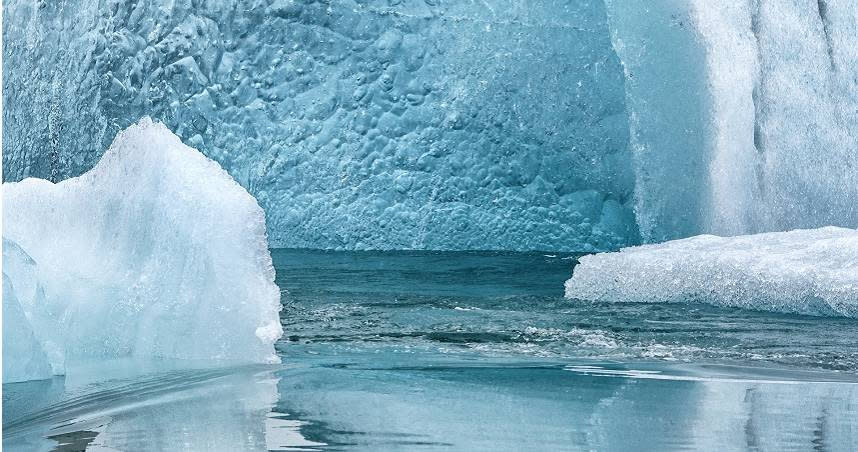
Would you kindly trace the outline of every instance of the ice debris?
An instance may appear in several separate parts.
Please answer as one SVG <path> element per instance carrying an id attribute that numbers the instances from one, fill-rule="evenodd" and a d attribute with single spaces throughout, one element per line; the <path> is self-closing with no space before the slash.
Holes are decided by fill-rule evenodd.
<path id="1" fill-rule="evenodd" d="M 565 286 L 566 297 L 597 302 L 702 302 L 722 306 L 811 315 L 858 317 L 858 230 L 825 226 L 818 229 L 798 230 L 729 237 L 704 235 L 657 244 L 626 248 L 616 252 L 583 256 Z"/>

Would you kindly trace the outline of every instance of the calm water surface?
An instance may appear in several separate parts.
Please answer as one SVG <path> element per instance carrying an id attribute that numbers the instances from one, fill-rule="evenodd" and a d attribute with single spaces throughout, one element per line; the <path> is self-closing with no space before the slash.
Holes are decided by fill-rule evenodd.
<path id="1" fill-rule="evenodd" d="M 631 444 L 638 450 L 852 450 L 858 443 L 858 322 L 849 319 L 794 316 L 694 305 L 586 303 L 563 299 L 563 285 L 576 261 L 574 255 L 535 253 L 340 252 L 272 250 L 284 306 L 281 316 L 285 334 L 277 346 L 283 365 L 175 369 L 175 363 L 112 362 L 78 368 L 71 378 L 3 385 L 3 443 L 6 450 L 628 450 Z"/>

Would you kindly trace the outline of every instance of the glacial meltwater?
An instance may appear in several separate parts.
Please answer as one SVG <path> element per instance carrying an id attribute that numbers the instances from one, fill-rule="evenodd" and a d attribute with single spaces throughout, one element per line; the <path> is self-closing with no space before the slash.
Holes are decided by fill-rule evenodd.
<path id="1" fill-rule="evenodd" d="M 580 255 L 545 253 L 447 252 L 353 252 L 272 250 L 283 307 L 280 315 L 284 334 L 275 347 L 283 363 L 210 368 L 168 361 L 104 361 L 67 370 L 67 377 L 3 385 L 3 447 L 8 450 L 630 450 L 696 449 L 703 450 L 848 450 L 858 444 L 858 323 L 853 319 L 782 314 L 701 304 L 592 302 L 564 298 L 564 285 Z"/>

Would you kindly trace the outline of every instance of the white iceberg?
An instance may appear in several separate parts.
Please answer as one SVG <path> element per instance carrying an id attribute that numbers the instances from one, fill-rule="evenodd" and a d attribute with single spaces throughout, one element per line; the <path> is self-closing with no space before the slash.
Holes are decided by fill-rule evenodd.
<path id="1" fill-rule="evenodd" d="M 858 230 L 834 227 L 729 237 L 704 235 L 657 244 L 626 248 L 616 252 L 583 256 L 565 286 L 567 298 L 603 302 L 701 302 L 724 306 L 790 313 L 858 317 Z"/>
<path id="2" fill-rule="evenodd" d="M 183 143 L 164 126 L 145 118 L 119 134 L 97 165 L 84 175 L 55 184 L 36 178 L 3 185 L 3 242 L 12 241 L 34 261 L 35 279 L 9 273 L 11 286 L 42 291 L 21 303 L 38 341 L 60 345 L 59 356 L 67 361 L 120 357 L 219 360 L 235 362 L 277 362 L 273 345 L 282 333 L 279 320 L 280 296 L 267 243 L 264 213 L 255 200 L 216 163 Z M 4 342 L 23 340 L 4 320 Z M 4 267 L 15 261 L 4 252 Z M 10 366 L 16 367 L 20 360 L 12 356 Z"/>

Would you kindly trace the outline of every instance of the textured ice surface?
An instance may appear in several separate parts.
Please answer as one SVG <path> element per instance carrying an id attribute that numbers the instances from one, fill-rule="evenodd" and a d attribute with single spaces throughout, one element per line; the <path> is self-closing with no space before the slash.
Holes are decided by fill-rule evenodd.
<path id="1" fill-rule="evenodd" d="M 730 235 L 832 225 L 858 227 L 858 76 L 858 3 L 850 0 L 721 2 L 706 0 L 605 0 L 615 49 L 625 69 L 630 136 L 636 170 L 635 207 L 641 234 L 645 241 L 657 241 L 702 233 Z"/>
<path id="2" fill-rule="evenodd" d="M 275 360 L 273 344 L 281 332 L 278 313 L 280 304 L 266 238 L 264 215 L 255 200 L 216 164 L 184 144 L 163 125 L 144 119 L 120 133 L 92 171 L 56 184 L 34 178 L 4 185 L 3 234 L 33 258 L 37 279 L 26 286 L 42 285 L 44 299 L 26 312 L 41 341 L 57 338 L 67 361 L 113 357 L 207 359 L 263 362 Z M 4 329 L 4 342 L 16 340 L 11 331 Z M 10 276 L 12 285 L 17 291 L 20 278 Z M 4 273 L 9 264 L 4 252 Z"/>
<path id="3" fill-rule="evenodd" d="M 690 4 L 687 0 L 606 0 L 613 45 L 621 61 L 625 75 L 626 103 L 629 114 L 630 140 L 635 178 L 635 208 L 641 235 L 645 241 L 657 241 L 699 233 L 701 212 L 706 208 L 700 192 L 705 187 L 707 165 L 705 125 L 701 119 L 707 106 L 707 90 L 703 81 L 705 72 L 704 55 L 696 41 L 693 28 L 689 20 Z"/>
<path id="4" fill-rule="evenodd" d="M 708 56 L 707 78 L 714 87 L 713 98 L 717 100 L 711 120 L 713 137 L 710 193 L 713 200 L 708 229 L 718 234 L 815 227 L 823 225 L 858 226 L 858 107 L 858 2 L 838 0 L 763 2 L 738 2 L 728 7 L 708 1 L 697 0 L 700 33 Z"/>
<path id="5" fill-rule="evenodd" d="M 566 297 L 601 302 L 703 302 L 718 305 L 782 312 L 858 317 L 858 230 L 825 226 L 820 229 L 770 233 L 732 237 L 700 236 L 653 245 L 626 248 L 619 251 L 582 257 L 566 287 Z"/>
<path id="6" fill-rule="evenodd" d="M 831 225 L 858 227 L 858 3 L 849 0 L 720 2 L 707 0 L 460 1 L 398 0 L 203 2 L 39 2 L 12 0 L 4 3 L 3 47 L 4 101 L 3 179 L 8 182 L 31 176 L 60 180 L 89 170 L 115 133 L 145 114 L 162 120 L 186 142 L 221 164 L 264 207 L 273 244 L 277 246 L 359 249 L 373 248 L 598 250 L 707 233 L 730 235 Z"/>
<path id="7" fill-rule="evenodd" d="M 33 176 L 60 180 L 89 170 L 114 134 L 146 114 L 162 121 L 187 143 L 218 162 L 265 208 L 273 245 L 286 247 L 481 249 L 606 249 L 638 242 L 631 202 L 633 188 L 622 70 L 612 49 L 602 1 L 522 1 L 446 2 L 415 0 L 196 2 L 10 1 L 4 2 L 4 181 Z"/>

